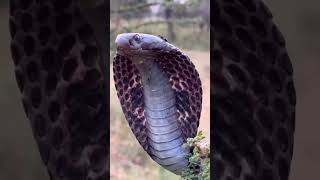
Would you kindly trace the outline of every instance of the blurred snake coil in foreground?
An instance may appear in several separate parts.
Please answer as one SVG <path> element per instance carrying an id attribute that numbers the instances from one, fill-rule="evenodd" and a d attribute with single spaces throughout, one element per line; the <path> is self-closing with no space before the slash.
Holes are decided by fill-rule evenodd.
<path id="1" fill-rule="evenodd" d="M 284 38 L 272 20 L 272 15 L 262 0 L 239 0 L 235 1 L 225 0 L 213 0 L 211 6 L 212 17 L 213 47 L 211 75 L 212 93 L 212 122 L 213 128 L 211 132 L 213 136 L 213 175 L 216 180 L 288 180 L 293 152 L 296 96 L 293 80 L 293 69 L 285 46 L 286 44 Z"/>
<path id="2" fill-rule="evenodd" d="M 109 82 L 107 72 L 107 49 L 105 43 L 107 39 L 107 27 L 106 22 L 107 4 L 100 3 L 96 5 L 92 2 L 90 7 L 81 5 L 85 1 L 61 0 L 10 0 L 10 15 L 11 51 L 17 83 L 21 93 L 23 106 L 32 128 L 43 162 L 46 166 L 51 180 L 104 180 L 108 178 L 108 131 L 108 95 L 107 83 Z"/>

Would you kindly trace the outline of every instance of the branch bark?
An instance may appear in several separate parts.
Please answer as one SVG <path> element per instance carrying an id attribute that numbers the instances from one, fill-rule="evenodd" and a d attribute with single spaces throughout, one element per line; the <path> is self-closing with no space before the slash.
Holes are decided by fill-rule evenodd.
<path id="1" fill-rule="evenodd" d="M 131 11 L 135 11 L 145 8 L 156 5 L 159 5 L 163 3 L 154 2 L 156 3 L 147 3 L 139 4 L 135 6 L 128 7 L 120 9 L 115 11 L 114 11 L 109 12 L 113 14 L 116 13 L 125 13 Z"/>

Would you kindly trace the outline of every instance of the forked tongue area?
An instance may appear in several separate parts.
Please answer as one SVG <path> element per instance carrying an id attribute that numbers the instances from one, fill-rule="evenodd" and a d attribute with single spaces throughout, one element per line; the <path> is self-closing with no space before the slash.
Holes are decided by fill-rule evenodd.
<path id="1" fill-rule="evenodd" d="M 145 60 L 144 63 L 136 64 L 142 79 L 144 97 L 145 113 L 147 123 L 146 125 L 148 129 L 148 141 L 150 148 L 151 156 L 154 160 L 165 168 L 176 174 L 181 174 L 183 170 L 187 167 L 188 161 L 186 157 L 188 154 L 189 150 L 182 147 L 183 143 L 183 137 L 177 121 L 177 112 L 174 92 L 171 87 L 171 85 L 167 76 L 152 60 Z"/>

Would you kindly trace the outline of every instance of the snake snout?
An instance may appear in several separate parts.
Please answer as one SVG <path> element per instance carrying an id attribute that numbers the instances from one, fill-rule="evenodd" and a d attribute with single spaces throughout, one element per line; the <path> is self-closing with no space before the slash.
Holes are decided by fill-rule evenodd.
<path id="1" fill-rule="evenodd" d="M 116 38 L 115 42 L 117 50 L 128 49 L 130 49 L 130 39 L 127 35 L 123 34 L 119 34 Z"/>

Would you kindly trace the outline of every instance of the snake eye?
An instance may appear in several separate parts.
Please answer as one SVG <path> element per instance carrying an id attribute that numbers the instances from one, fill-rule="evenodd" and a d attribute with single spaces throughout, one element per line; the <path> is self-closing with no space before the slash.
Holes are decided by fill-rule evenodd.
<path id="1" fill-rule="evenodd" d="M 141 41 L 141 37 L 137 34 L 136 33 L 133 37 L 134 40 L 139 43 Z"/>

